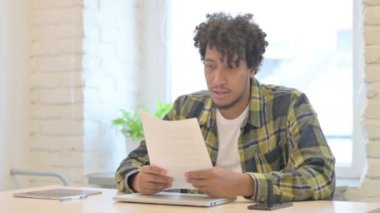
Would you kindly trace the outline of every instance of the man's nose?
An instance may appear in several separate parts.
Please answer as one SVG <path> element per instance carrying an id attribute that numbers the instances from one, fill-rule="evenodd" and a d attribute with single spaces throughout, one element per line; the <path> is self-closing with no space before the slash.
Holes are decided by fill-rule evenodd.
<path id="1" fill-rule="evenodd" d="M 214 84 L 217 85 L 223 85 L 227 82 L 226 79 L 225 71 L 224 70 L 219 68 L 219 69 L 216 70 L 214 77 Z"/>

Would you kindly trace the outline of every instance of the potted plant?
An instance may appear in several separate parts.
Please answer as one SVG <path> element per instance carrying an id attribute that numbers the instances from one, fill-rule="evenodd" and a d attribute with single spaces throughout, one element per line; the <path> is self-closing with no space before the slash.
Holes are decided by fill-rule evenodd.
<path id="1" fill-rule="evenodd" d="M 113 126 L 117 126 L 120 130 L 122 134 L 126 137 L 127 143 L 127 150 L 130 151 L 134 148 L 131 148 L 128 146 L 137 147 L 138 143 L 144 138 L 144 135 L 142 123 L 139 113 L 135 111 L 136 112 L 129 112 L 123 109 L 121 109 L 121 117 L 116 118 L 112 122 Z M 155 109 L 154 116 L 158 118 L 162 118 L 172 107 L 172 103 L 164 103 L 160 101 L 157 101 L 156 104 Z M 128 141 L 132 141 L 133 144 L 128 143 Z"/>

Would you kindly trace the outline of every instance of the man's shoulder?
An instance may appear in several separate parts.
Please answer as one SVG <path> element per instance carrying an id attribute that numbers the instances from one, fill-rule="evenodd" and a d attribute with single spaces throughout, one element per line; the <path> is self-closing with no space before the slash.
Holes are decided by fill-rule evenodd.
<path id="1" fill-rule="evenodd" d="M 279 85 L 267 84 L 261 84 L 260 87 L 260 91 L 263 96 L 272 96 L 273 98 L 277 98 L 284 97 L 284 96 L 296 98 L 304 95 L 304 93 L 297 89 L 289 87 Z"/>
<path id="2" fill-rule="evenodd" d="M 181 118 L 185 118 L 198 117 L 204 112 L 205 108 L 211 107 L 211 99 L 208 91 L 207 90 L 203 90 L 201 91 L 196 92 L 189 94 L 179 96 L 175 102 L 174 106 Z"/>
<path id="3" fill-rule="evenodd" d="M 258 109 L 260 110 L 265 108 L 267 113 L 272 113 L 272 116 L 266 116 L 275 120 L 281 117 L 284 118 L 288 117 L 288 116 L 291 111 L 294 112 L 295 109 L 302 109 L 303 112 L 312 111 L 310 103 L 305 94 L 299 90 L 294 88 L 284 86 L 268 84 L 259 84 L 259 96 L 258 102 L 254 102 L 252 104 L 259 103 L 258 107 L 264 107 Z M 300 108 L 298 107 L 303 106 Z"/>
<path id="4" fill-rule="evenodd" d="M 200 91 L 194 92 L 189 94 L 185 94 L 178 97 L 179 100 L 181 100 L 181 102 L 185 102 L 189 104 L 190 103 L 194 104 L 205 103 L 210 100 L 210 95 L 208 91 L 206 90 L 202 90 Z"/>

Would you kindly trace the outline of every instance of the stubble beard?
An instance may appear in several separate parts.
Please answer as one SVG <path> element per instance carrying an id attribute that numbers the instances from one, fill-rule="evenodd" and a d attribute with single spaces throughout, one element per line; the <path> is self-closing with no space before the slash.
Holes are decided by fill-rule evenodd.
<path id="1" fill-rule="evenodd" d="M 226 110 L 230 109 L 236 105 L 237 103 L 243 99 L 244 94 L 241 94 L 241 95 L 231 102 L 227 104 L 221 105 L 223 104 L 217 104 L 214 100 L 213 102 L 218 109 L 221 110 Z"/>

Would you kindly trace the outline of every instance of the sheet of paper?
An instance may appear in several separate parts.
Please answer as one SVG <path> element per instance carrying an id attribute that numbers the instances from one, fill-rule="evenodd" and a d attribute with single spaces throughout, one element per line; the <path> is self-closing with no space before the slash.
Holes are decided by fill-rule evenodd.
<path id="1" fill-rule="evenodd" d="M 145 138 L 147 146 L 150 164 L 166 169 L 168 173 L 168 176 L 173 177 L 173 181 L 172 188 L 185 188 L 192 189 L 193 187 L 185 181 L 185 173 L 189 171 L 193 171 L 209 169 L 213 167 L 197 120 L 196 118 L 174 121 L 167 121 L 156 118 L 145 112 L 140 113 L 142 119 Z"/>

